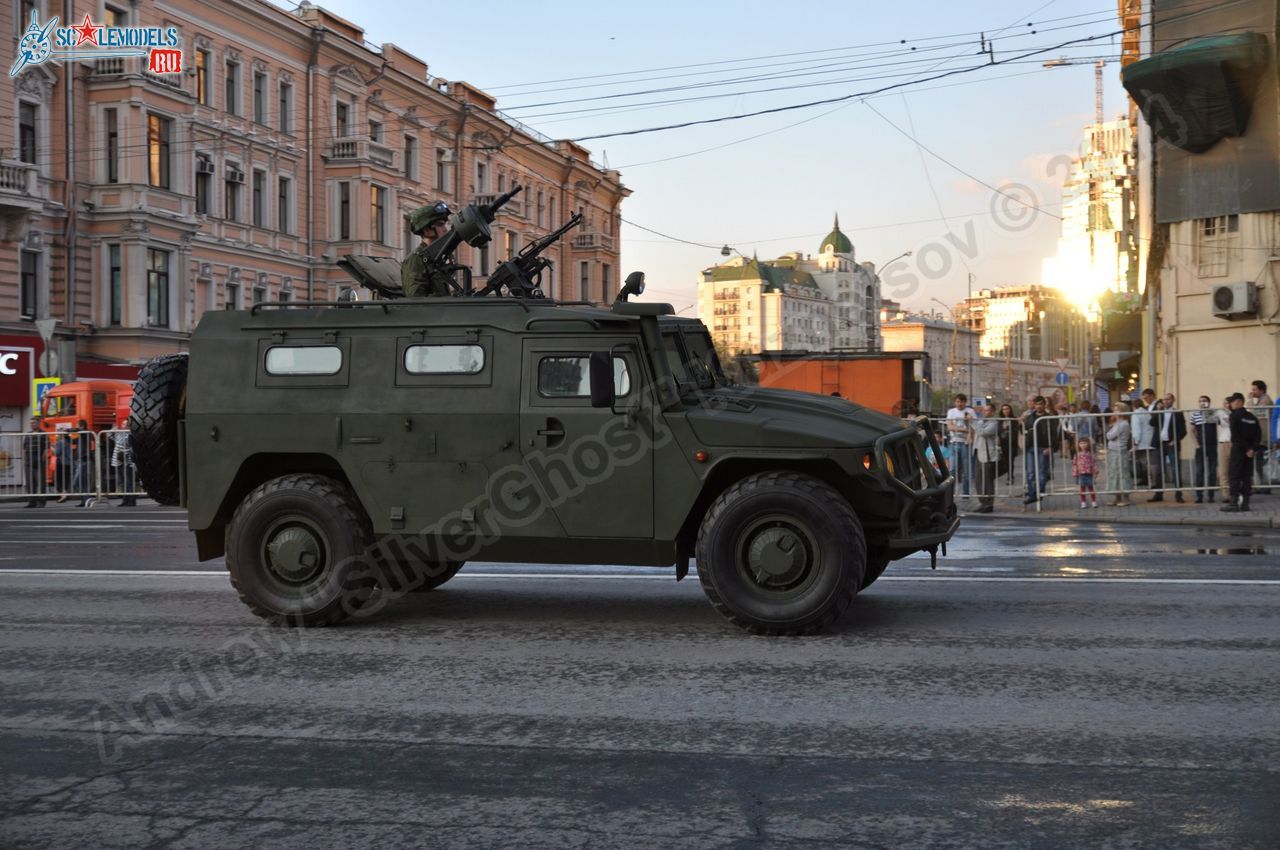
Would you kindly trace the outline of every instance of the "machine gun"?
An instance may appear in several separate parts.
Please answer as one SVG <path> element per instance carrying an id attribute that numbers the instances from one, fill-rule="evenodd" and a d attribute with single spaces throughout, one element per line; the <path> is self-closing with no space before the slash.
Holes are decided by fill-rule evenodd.
<path id="1" fill-rule="evenodd" d="M 539 298 L 545 297 L 540 285 L 542 272 L 552 265 L 552 261 L 539 255 L 583 220 L 582 213 L 575 213 L 563 226 L 524 246 L 515 256 L 500 264 L 490 276 L 486 286 L 473 294 L 481 297 L 490 293 L 500 294 L 504 287 L 511 296 Z"/>
<path id="2" fill-rule="evenodd" d="M 471 272 L 468 266 L 447 261 L 462 242 L 475 247 L 481 247 L 491 242 L 492 236 L 489 225 L 494 220 L 499 209 L 511 200 L 523 187 L 517 184 L 510 191 L 498 196 L 489 204 L 478 206 L 469 204 L 451 217 L 449 229 L 443 236 L 428 244 L 419 247 L 418 252 L 427 268 L 443 272 L 451 277 L 458 271 L 464 271 L 465 282 L 461 287 L 453 283 L 455 294 L 471 292 Z"/>

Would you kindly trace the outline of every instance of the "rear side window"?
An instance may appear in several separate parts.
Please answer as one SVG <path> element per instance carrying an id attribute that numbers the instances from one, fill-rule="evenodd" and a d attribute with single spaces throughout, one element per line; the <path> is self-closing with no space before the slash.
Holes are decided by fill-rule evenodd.
<path id="1" fill-rule="evenodd" d="M 406 372 L 413 375 L 436 375 L 477 374 L 485 368 L 485 353 L 483 347 L 477 344 L 419 344 L 406 347 L 404 353 L 404 367 Z"/>
<path id="2" fill-rule="evenodd" d="M 541 359 L 538 365 L 538 391 L 541 396 L 551 398 L 569 398 L 590 397 L 589 357 L 585 356 L 548 356 Z M 613 357 L 615 392 L 616 397 L 624 397 L 630 393 L 631 379 L 626 361 L 620 357 Z"/>
<path id="3" fill-rule="evenodd" d="M 268 375 L 278 376 L 299 375 L 305 376 L 328 375 L 335 375 L 342 369 L 343 361 L 341 348 L 335 346 L 275 346 L 266 350 L 265 369 Z"/>

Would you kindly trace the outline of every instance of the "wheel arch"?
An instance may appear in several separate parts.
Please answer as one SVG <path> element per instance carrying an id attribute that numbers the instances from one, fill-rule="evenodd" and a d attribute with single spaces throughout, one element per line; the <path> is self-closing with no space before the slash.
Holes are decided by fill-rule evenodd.
<path id="1" fill-rule="evenodd" d="M 315 474 L 328 476 L 356 492 L 356 488 L 339 462 L 331 456 L 323 453 L 260 453 L 245 457 L 222 498 L 212 520 L 207 527 L 194 530 L 197 542 L 198 558 L 201 562 L 225 555 L 225 536 L 226 528 L 241 501 L 260 485 L 280 476 L 294 474 Z"/>
<path id="2" fill-rule="evenodd" d="M 830 485 L 848 499 L 851 494 L 850 478 L 833 459 L 827 458 L 785 458 L 771 457 L 763 458 L 741 457 L 724 459 L 709 471 L 698 496 L 680 527 L 677 537 L 678 557 L 692 556 L 702 522 L 711 506 L 722 493 L 735 483 L 753 474 L 772 471 L 788 471 L 808 474 Z"/>

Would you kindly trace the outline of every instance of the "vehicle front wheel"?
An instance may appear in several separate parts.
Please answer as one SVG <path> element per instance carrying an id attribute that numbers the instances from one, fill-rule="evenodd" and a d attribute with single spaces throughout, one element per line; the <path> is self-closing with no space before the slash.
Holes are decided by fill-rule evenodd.
<path id="1" fill-rule="evenodd" d="M 759 634 L 790 635 L 817 633 L 838 619 L 850 605 L 863 579 L 867 548 L 861 523 L 846 499 L 831 486 L 811 476 L 787 472 L 766 472 L 749 476 L 729 487 L 710 508 L 701 526 L 696 550 L 698 579 L 714 607 L 734 623 Z"/>
<path id="2" fill-rule="evenodd" d="M 277 625 L 315 626 L 335 624 L 363 606 L 376 587 L 376 570 L 371 553 L 373 537 L 370 524 L 354 493 L 342 483 L 323 476 L 306 474 L 280 476 L 259 486 L 242 501 L 229 524 L 226 537 L 226 561 L 232 584 L 241 599 L 257 615 Z"/>

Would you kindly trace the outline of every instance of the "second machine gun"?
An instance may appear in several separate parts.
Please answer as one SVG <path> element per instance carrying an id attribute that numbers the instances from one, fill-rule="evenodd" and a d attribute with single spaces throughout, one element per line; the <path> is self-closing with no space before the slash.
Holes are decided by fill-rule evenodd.
<path id="1" fill-rule="evenodd" d="M 540 285 L 542 272 L 553 263 L 539 255 L 582 221 L 582 213 L 576 213 L 560 228 L 528 244 L 513 257 L 501 263 L 489 277 L 485 286 L 477 291 L 472 288 L 470 267 L 447 261 L 462 242 L 475 247 L 482 247 L 491 241 L 492 235 L 489 226 L 496 216 L 498 210 L 523 189 L 517 184 L 512 190 L 499 196 L 491 204 L 466 206 L 452 217 L 449 230 L 438 239 L 418 249 L 426 266 L 451 275 L 463 271 L 464 282 L 461 286 L 454 284 L 453 294 L 481 296 L 493 293 L 501 294 L 504 289 L 513 297 L 545 297 Z"/>

